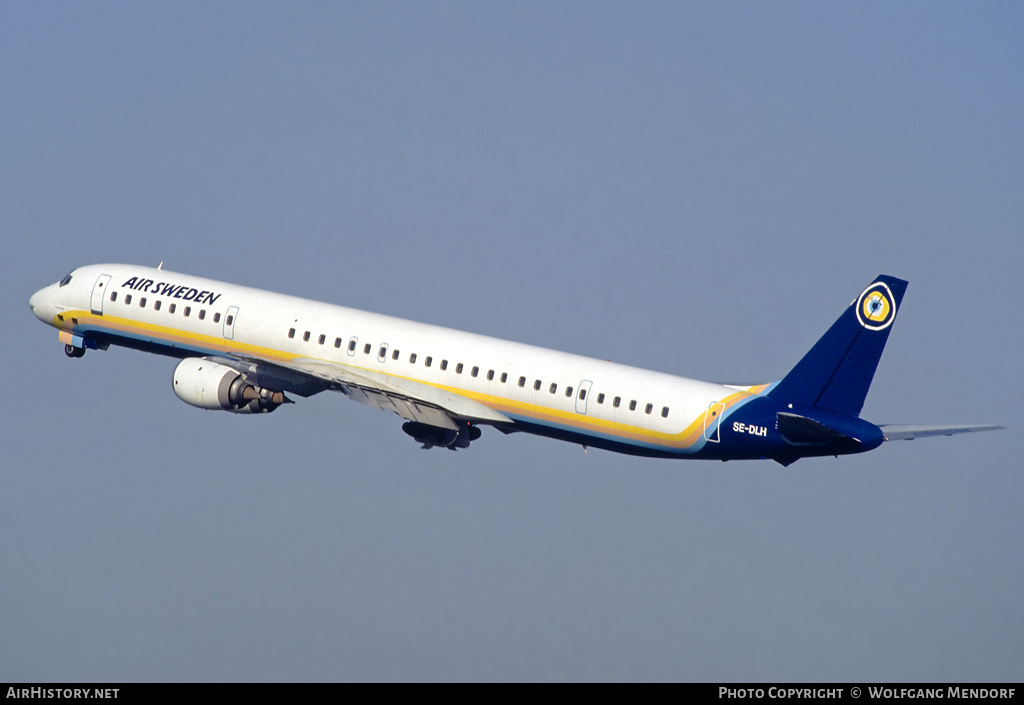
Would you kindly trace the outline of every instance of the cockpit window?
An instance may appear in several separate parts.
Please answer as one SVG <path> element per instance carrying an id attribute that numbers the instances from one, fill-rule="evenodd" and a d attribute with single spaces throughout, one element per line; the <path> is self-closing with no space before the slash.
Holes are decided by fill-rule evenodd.
<path id="1" fill-rule="evenodd" d="M 63 287 L 70 283 L 72 279 L 72 274 L 68 273 L 59 283 L 59 287 Z"/>

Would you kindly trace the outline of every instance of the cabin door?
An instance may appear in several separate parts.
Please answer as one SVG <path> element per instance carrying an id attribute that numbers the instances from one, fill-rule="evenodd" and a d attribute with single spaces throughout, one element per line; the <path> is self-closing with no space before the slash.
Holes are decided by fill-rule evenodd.
<path id="1" fill-rule="evenodd" d="M 575 407 L 576 412 L 582 414 L 587 414 L 587 399 L 593 382 L 589 380 L 582 380 L 579 384 L 576 394 Z"/>
<path id="2" fill-rule="evenodd" d="M 239 310 L 237 306 L 232 306 L 228 308 L 225 317 L 223 327 L 223 337 L 232 341 L 234 337 L 234 327 L 237 316 Z"/>
<path id="3" fill-rule="evenodd" d="M 102 315 L 103 311 L 103 303 L 110 279 L 112 275 L 101 275 L 94 285 L 91 298 L 91 310 L 93 314 Z"/>
<path id="4" fill-rule="evenodd" d="M 720 418 L 725 409 L 725 405 L 720 402 L 713 402 L 708 408 L 704 416 L 704 437 L 707 441 L 716 443 L 720 441 Z"/>

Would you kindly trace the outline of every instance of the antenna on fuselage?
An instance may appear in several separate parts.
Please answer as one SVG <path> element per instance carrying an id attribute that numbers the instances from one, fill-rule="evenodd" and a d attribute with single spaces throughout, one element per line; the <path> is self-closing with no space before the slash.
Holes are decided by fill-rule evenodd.
<path id="1" fill-rule="evenodd" d="M 161 261 L 157 268 L 158 270 L 162 270 L 163 261 Z"/>

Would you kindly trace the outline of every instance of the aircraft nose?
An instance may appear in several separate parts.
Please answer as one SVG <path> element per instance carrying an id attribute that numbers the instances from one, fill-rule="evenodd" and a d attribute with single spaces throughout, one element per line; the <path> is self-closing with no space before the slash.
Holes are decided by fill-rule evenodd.
<path id="1" fill-rule="evenodd" d="M 29 300 L 29 306 L 35 316 L 46 323 L 52 316 L 52 307 L 49 303 L 49 298 L 47 289 L 41 289 L 33 294 Z"/>

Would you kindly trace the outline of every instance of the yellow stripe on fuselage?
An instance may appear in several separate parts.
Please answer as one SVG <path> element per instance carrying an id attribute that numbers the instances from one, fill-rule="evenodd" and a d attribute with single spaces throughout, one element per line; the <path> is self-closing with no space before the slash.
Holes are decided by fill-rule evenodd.
<path id="1" fill-rule="evenodd" d="M 476 391 L 459 388 L 375 369 L 358 367 L 329 359 L 289 353 L 275 349 L 234 340 L 106 314 L 96 315 L 89 310 L 63 311 L 64 322 L 52 319 L 52 325 L 65 331 L 72 327 L 70 319 L 76 317 L 79 326 L 91 326 L 124 333 L 136 337 L 147 338 L 172 347 L 176 343 L 230 354 L 239 353 L 270 362 L 288 363 L 299 358 L 317 360 L 355 370 L 370 371 L 393 378 L 414 382 L 467 397 L 498 411 L 521 415 L 542 423 L 574 428 L 583 431 L 674 450 L 685 450 L 698 442 L 704 430 L 705 413 L 699 414 L 679 433 L 665 433 L 642 427 L 604 419 Z M 740 402 L 760 394 L 769 385 L 756 385 L 743 390 L 739 390 L 715 402 L 723 405 L 723 412 Z"/>

